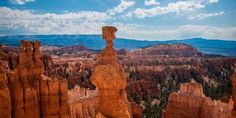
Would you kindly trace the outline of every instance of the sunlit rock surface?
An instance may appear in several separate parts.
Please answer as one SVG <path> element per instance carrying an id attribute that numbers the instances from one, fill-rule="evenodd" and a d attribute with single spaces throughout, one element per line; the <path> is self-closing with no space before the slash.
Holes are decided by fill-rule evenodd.
<path id="1" fill-rule="evenodd" d="M 14 66 L 11 66 L 9 62 L 10 60 L 0 60 L 3 62 L 8 63 L 7 73 L 8 89 L 4 82 L 1 82 L 1 88 L 4 88 L 4 92 L 0 96 L 6 96 L 4 101 L 4 106 L 1 105 L 0 109 L 0 113 L 2 113 L 1 107 L 3 107 L 7 110 L 4 110 L 4 116 L 8 117 L 10 116 L 6 114 L 9 110 L 10 105 L 11 107 L 11 117 L 16 118 L 40 118 L 57 117 L 66 118 L 69 116 L 69 112 L 67 82 L 66 80 L 61 80 L 53 79 L 43 75 L 44 71 L 44 66 L 41 61 L 40 42 L 36 41 L 35 42 L 25 41 L 22 40 L 21 43 L 19 57 L 13 59 L 17 59 L 16 63 L 14 63 Z M 1 72 L 1 81 L 5 81 L 6 76 Z M 10 91 L 10 95 L 7 93 L 7 89 Z M 5 99 L 9 96 L 11 100 Z"/>
<path id="2" fill-rule="evenodd" d="M 234 72 L 232 76 L 232 86 L 233 84 L 232 96 L 234 104 L 234 109 L 232 113 L 232 118 L 236 118 L 236 60 L 234 63 L 234 68 L 235 66 Z"/>
<path id="3" fill-rule="evenodd" d="M 220 101 L 216 101 L 211 99 L 212 98 L 206 97 L 203 93 L 202 85 L 197 83 L 193 81 L 190 83 L 181 84 L 180 89 L 177 93 L 175 92 L 171 93 L 169 96 L 168 103 L 163 115 L 164 118 L 231 118 L 231 114 L 233 107 L 233 102 L 231 98 L 228 103 L 224 103 Z"/>
<path id="4" fill-rule="evenodd" d="M 0 61 L 0 118 L 11 118 L 11 100 L 9 88 L 7 86 L 7 78 L 4 68 L 3 68 L 4 66 L 2 61 Z M 0 48 L 0 52 L 1 54 L 1 50 Z"/>
<path id="5" fill-rule="evenodd" d="M 97 91 L 95 90 L 91 90 L 83 88 L 78 87 L 80 86 L 74 86 L 76 87 L 68 92 L 69 97 L 70 111 L 70 117 L 73 118 L 95 118 L 96 113 L 95 110 L 97 103 Z"/>
<path id="6" fill-rule="evenodd" d="M 107 43 L 105 48 L 99 57 L 97 64 L 94 65 L 92 76 L 92 83 L 97 87 L 98 91 L 98 106 L 96 110 L 96 112 L 101 114 L 105 117 L 120 118 L 130 118 L 132 117 L 132 113 L 130 103 L 128 102 L 127 95 L 125 90 L 127 77 L 122 67 L 117 62 L 117 55 L 114 48 L 113 47 L 113 40 L 115 37 L 115 32 L 118 30 L 114 27 L 107 26 L 102 28 L 103 34 L 103 39 L 105 39 L 106 43 Z M 100 114 L 95 117 L 100 117 Z"/>

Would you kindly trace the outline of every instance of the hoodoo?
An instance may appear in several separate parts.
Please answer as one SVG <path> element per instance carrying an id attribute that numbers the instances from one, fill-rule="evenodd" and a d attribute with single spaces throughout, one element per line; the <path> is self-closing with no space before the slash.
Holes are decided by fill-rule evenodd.
<path id="1" fill-rule="evenodd" d="M 30 41 L 26 41 L 22 40 L 20 47 L 19 59 L 14 67 L 16 68 L 9 69 L 8 61 L 0 58 L 0 118 L 4 117 L 9 118 L 11 117 L 16 118 L 44 118 L 53 117 L 68 118 L 69 114 L 68 96 L 67 95 L 68 92 L 67 87 L 67 81 L 63 80 L 53 79 L 43 75 L 44 71 L 44 66 L 41 60 L 40 43 L 39 41 L 32 42 Z M 0 45 L 0 57 L 2 56 L 1 49 Z"/>
<path id="2" fill-rule="evenodd" d="M 4 67 L 4 63 L 3 65 L 4 62 L 0 60 L 0 118 L 11 118 L 11 100 L 9 88 L 7 86 L 7 78 L 6 73 L 3 67 Z M 0 48 L 0 52 L 1 54 L 1 50 Z"/>
<path id="3" fill-rule="evenodd" d="M 98 91 L 98 105 L 96 110 L 97 114 L 96 117 L 101 117 L 101 115 L 106 117 L 119 118 L 131 118 L 132 116 L 130 103 L 129 103 L 127 98 L 126 89 L 125 91 L 127 77 L 121 65 L 117 63 L 117 55 L 115 50 L 113 47 L 113 40 L 115 37 L 115 32 L 118 30 L 114 27 L 110 26 L 106 26 L 102 28 L 103 35 L 102 33 L 103 38 L 106 42 L 106 46 L 104 50 L 102 52 L 98 59 L 98 63 L 94 65 L 92 76 L 92 83 L 97 87 Z"/>
<path id="4" fill-rule="evenodd" d="M 232 87 L 233 85 L 232 92 L 232 96 L 234 104 L 234 109 L 232 113 L 232 118 L 236 118 L 236 60 L 234 63 L 234 69 L 235 67 L 232 77 Z"/>
<path id="5" fill-rule="evenodd" d="M 169 96 L 168 102 L 163 118 L 231 118 L 231 114 L 233 107 L 233 102 L 231 98 L 228 103 L 224 103 L 220 101 L 216 101 L 211 99 L 211 98 L 205 96 L 203 93 L 202 85 L 193 81 L 190 83 L 181 84 L 180 89 L 177 93 L 175 92 L 171 93 Z"/>

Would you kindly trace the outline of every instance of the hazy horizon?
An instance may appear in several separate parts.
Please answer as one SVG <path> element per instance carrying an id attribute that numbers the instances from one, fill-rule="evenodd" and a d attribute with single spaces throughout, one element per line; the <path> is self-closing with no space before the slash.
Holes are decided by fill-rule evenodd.
<path id="1" fill-rule="evenodd" d="M 216 40 L 231 41 L 236 41 L 236 39 L 217 39 L 201 37 L 191 37 L 187 38 L 171 39 L 138 39 L 134 38 L 122 37 L 115 37 L 117 38 L 130 40 L 145 41 L 164 41 L 179 40 L 186 40 L 197 39 L 212 40 Z M 0 35 L 0 37 L 4 37 L 19 36 L 51 36 L 49 35 L 56 36 L 73 36 L 78 35 L 79 37 L 79 35 L 83 36 L 81 35 L 94 36 L 100 36 L 103 34 L 12 34 L 10 35 Z"/>
<path id="2" fill-rule="evenodd" d="M 184 39 L 196 37 L 203 37 L 207 39 L 224 39 L 236 40 L 236 8 L 235 10 L 236 1 L 220 0 L 111 0 L 113 1 L 105 0 L 60 0 L 56 1 L 40 0 L 6 0 L 4 1 L 0 1 L 0 35 L 14 35 L 29 34 L 33 35 L 42 34 L 69 34 L 101 34 L 101 27 L 105 25 L 112 25 L 118 28 L 117 37 L 122 37 L 134 39 L 151 40 L 161 39 L 161 40 Z"/>

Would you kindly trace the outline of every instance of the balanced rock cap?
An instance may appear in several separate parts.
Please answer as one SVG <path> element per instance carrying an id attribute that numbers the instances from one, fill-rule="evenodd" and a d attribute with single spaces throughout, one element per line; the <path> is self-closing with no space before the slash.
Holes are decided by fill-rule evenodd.
<path id="1" fill-rule="evenodd" d="M 117 31 L 116 27 L 110 26 L 105 26 L 103 27 L 102 28 L 102 35 L 104 40 L 108 41 L 112 41 L 115 37 L 115 32 Z"/>

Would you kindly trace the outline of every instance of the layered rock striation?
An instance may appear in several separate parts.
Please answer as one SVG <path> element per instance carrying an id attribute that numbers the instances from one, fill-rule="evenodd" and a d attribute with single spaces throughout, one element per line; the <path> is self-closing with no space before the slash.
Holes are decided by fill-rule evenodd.
<path id="1" fill-rule="evenodd" d="M 158 99 L 160 98 L 160 92 L 161 94 L 160 87 L 157 83 L 156 83 L 152 81 L 149 81 L 142 79 L 141 80 L 133 81 L 128 84 L 126 88 L 128 95 L 130 95 L 136 103 L 137 102 L 141 101 L 143 100 L 155 98 Z"/>
<path id="2" fill-rule="evenodd" d="M 232 84 L 233 86 L 232 95 L 234 103 L 236 103 L 236 62 L 235 60 L 234 65 L 235 67 L 234 72 L 232 76 Z M 234 108 L 236 108 L 236 104 L 234 104 Z"/>
<path id="3" fill-rule="evenodd" d="M 97 100 L 97 91 L 95 90 L 91 90 L 83 88 L 78 87 L 80 86 L 75 86 L 75 88 L 69 91 L 68 95 L 69 95 L 70 113 L 70 117 L 73 118 L 95 118 L 96 113 L 95 110 L 96 107 L 98 103 Z"/>
<path id="4" fill-rule="evenodd" d="M 101 117 L 101 114 L 103 117 L 122 118 L 131 118 L 132 116 L 132 112 L 130 104 L 128 101 L 126 92 L 125 90 L 127 77 L 122 67 L 122 66 L 117 63 L 117 55 L 115 50 L 113 47 L 113 40 L 115 37 L 115 32 L 118 30 L 114 27 L 108 26 L 102 28 L 103 34 L 103 38 L 106 42 L 106 46 L 99 57 L 98 60 L 97 64 L 94 65 L 92 76 L 92 82 L 96 87 L 98 91 L 98 105 L 96 109 L 97 115 L 96 117 Z"/>
<path id="5" fill-rule="evenodd" d="M 7 86 L 7 78 L 6 73 L 3 67 L 4 66 L 2 61 L 0 61 L 0 117 L 3 118 L 11 118 L 11 100 L 9 88 Z M 1 54 L 1 50 L 0 48 L 0 52 Z"/>
<path id="6" fill-rule="evenodd" d="M 232 85 L 233 87 L 232 92 L 232 96 L 234 104 L 234 109 L 232 113 L 232 118 L 236 118 L 236 60 L 234 63 L 234 70 L 233 74 L 231 78 L 232 78 Z"/>
<path id="7" fill-rule="evenodd" d="M 231 98 L 228 103 L 224 103 L 220 101 L 216 101 L 211 99 L 212 98 L 206 97 L 203 93 L 202 85 L 192 81 L 191 83 L 187 83 L 183 84 L 180 86 L 180 90 L 176 93 L 176 92 L 171 93 L 169 96 L 168 103 L 166 108 L 164 112 L 164 118 L 231 118 L 231 114 L 233 107 L 233 102 Z"/>
<path id="8" fill-rule="evenodd" d="M 68 97 L 67 84 L 67 80 L 62 80 L 52 79 L 44 75 L 43 76 L 44 70 L 44 66 L 41 60 L 40 46 L 40 42 L 36 41 L 35 42 L 25 41 L 22 40 L 21 43 L 19 57 L 16 65 L 12 66 L 13 68 L 9 69 L 6 76 L 1 73 L 1 80 L 5 80 L 6 77 L 8 87 L 4 85 L 7 85 L 3 81 L 4 88 L 5 94 L 2 92 L 0 96 L 4 95 L 10 97 L 9 101 L 6 103 L 10 104 L 11 110 L 11 117 L 16 118 L 41 118 L 54 117 L 67 118 L 69 115 Z M 8 113 L 3 111 L 0 106 L 0 113 Z M 8 88 L 10 92 L 9 96 L 7 93 Z M 3 106 L 8 109 L 7 105 Z M 5 97 L 6 101 L 7 101 L 7 97 Z"/>

